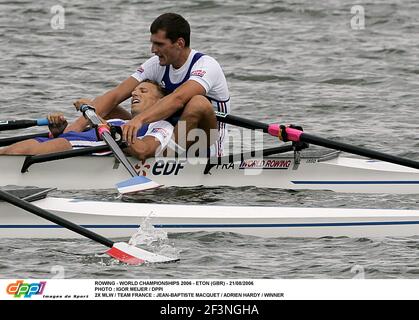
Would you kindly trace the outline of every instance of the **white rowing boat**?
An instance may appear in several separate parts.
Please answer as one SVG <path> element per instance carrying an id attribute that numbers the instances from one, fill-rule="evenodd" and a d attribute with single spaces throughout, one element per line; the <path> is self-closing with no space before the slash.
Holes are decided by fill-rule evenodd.
<path id="1" fill-rule="evenodd" d="M 139 174 L 143 175 L 164 186 L 174 186 L 183 187 L 204 186 L 208 187 L 221 186 L 239 187 L 250 186 L 299 190 L 305 189 L 316 190 L 331 190 L 337 192 L 374 193 L 419 194 L 419 170 L 380 161 L 344 157 L 335 152 L 319 155 L 310 155 L 303 152 L 299 160 L 290 155 L 240 160 L 231 162 L 225 160 L 221 163 L 209 165 L 206 159 L 179 159 L 171 158 L 149 159 L 143 163 L 133 158 L 129 159 Z M 0 180 L 2 185 L 53 187 L 63 190 L 98 189 L 105 189 L 114 188 L 115 184 L 131 177 L 124 167 L 118 163 L 110 156 L 83 156 L 32 164 L 23 174 L 21 170 L 25 160 L 25 156 L 0 156 Z"/>
<path id="2" fill-rule="evenodd" d="M 140 224 L 150 223 L 156 228 L 161 228 L 170 233 L 195 232 L 201 231 L 214 232 L 229 232 L 262 237 L 314 237 L 337 236 L 381 238 L 386 237 L 406 237 L 419 235 L 419 210 L 361 209 L 327 208 L 270 207 L 206 206 L 155 204 L 112 202 L 88 201 L 81 200 L 47 197 L 33 202 L 37 206 L 100 234 L 112 238 L 126 238 L 132 236 Z M 79 235 L 23 210 L 4 202 L 0 202 L 0 238 L 79 238 Z"/>

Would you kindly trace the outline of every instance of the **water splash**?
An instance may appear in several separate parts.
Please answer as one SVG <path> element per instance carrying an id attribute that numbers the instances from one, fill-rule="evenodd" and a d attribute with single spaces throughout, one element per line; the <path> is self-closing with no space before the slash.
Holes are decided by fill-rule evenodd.
<path id="1" fill-rule="evenodd" d="M 157 254 L 158 254 L 173 258 L 178 258 L 179 254 L 179 250 L 175 248 L 174 244 L 168 237 L 167 232 L 162 229 L 154 227 L 151 221 L 153 212 L 151 211 L 142 221 L 139 228 L 137 230 L 132 236 L 129 241 L 128 244 L 141 247 L 141 248 Z"/>

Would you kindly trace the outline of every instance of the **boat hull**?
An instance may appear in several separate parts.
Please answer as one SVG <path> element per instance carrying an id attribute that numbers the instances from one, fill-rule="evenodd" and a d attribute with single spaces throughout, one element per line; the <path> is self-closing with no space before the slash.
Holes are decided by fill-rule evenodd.
<path id="1" fill-rule="evenodd" d="M 132 236 L 139 226 L 147 222 L 171 234 L 189 232 L 229 232 L 260 237 L 339 237 L 343 236 L 361 238 L 406 237 L 419 235 L 419 210 L 360 209 L 324 208 L 259 207 L 210 206 L 173 205 L 88 201 L 48 197 L 32 203 L 62 217 L 107 237 L 114 238 L 128 238 Z M 0 238 L 79 238 L 79 235 L 6 203 L 0 201 Z"/>
<path id="2" fill-rule="evenodd" d="M 379 161 L 365 160 L 338 156 L 328 159 L 316 157 L 302 157 L 301 163 L 297 166 L 293 157 L 268 157 L 262 160 L 252 159 L 243 161 L 229 162 L 209 167 L 205 159 L 150 159 L 143 163 L 135 159 L 129 158 L 139 174 L 143 175 L 164 186 L 190 187 L 199 186 L 213 187 L 220 186 L 240 187 L 247 186 L 252 186 L 264 188 L 276 188 L 296 190 L 329 190 L 337 192 L 368 193 L 419 194 L 419 170 L 404 167 Z M 0 156 L 0 180 L 2 185 L 53 187 L 63 190 L 98 189 L 107 189 L 114 188 L 116 183 L 126 180 L 130 177 L 123 166 L 116 163 L 113 157 L 107 156 L 100 157 L 90 156 L 77 157 L 35 164 L 29 167 L 27 172 L 21 174 L 21 170 L 25 156 Z"/>

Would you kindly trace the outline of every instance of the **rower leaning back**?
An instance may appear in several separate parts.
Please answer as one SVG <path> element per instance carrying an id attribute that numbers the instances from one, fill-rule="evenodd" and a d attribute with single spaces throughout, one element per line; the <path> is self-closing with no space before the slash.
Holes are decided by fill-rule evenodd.
<path id="1" fill-rule="evenodd" d="M 36 138 L 18 142 L 0 150 L 0 154 L 17 154 L 30 155 L 50 153 L 64 151 L 74 148 L 79 148 L 93 146 L 105 145 L 105 142 L 98 139 L 95 129 L 92 129 L 81 132 L 69 131 L 62 133 L 67 123 L 64 117 L 60 114 L 54 114 L 48 116 L 51 132 L 54 137 L 48 138 Z M 168 122 L 164 120 L 160 120 L 143 126 L 138 130 L 136 138 L 138 142 L 123 150 L 127 153 L 136 157 L 141 160 L 151 157 L 160 155 L 162 150 L 166 147 L 171 140 L 173 132 L 173 126 Z M 131 106 L 131 112 L 133 117 L 153 106 L 158 100 L 164 96 L 164 91 L 157 83 L 149 80 L 144 80 L 136 87 L 132 93 Z M 123 126 L 125 122 L 121 119 L 108 119 L 108 124 L 115 126 Z M 89 104 L 91 102 L 85 99 L 85 103 Z"/>

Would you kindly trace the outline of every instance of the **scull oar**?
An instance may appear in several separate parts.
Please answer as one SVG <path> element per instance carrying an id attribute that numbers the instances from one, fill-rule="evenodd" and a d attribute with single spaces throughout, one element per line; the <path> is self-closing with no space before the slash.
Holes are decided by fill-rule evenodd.
<path id="1" fill-rule="evenodd" d="M 32 127 L 35 126 L 45 126 L 49 124 L 48 119 L 46 118 L 41 118 L 43 119 L 31 120 L 16 120 L 4 121 L 0 121 L 0 131 L 11 130 L 26 128 Z"/>
<path id="2" fill-rule="evenodd" d="M 172 258 L 156 254 L 134 246 L 132 246 L 124 242 L 118 242 L 116 243 L 102 236 L 65 219 L 38 207 L 9 193 L 2 190 L 0 190 L 0 199 L 29 212 L 75 232 L 94 241 L 102 244 L 110 248 L 110 249 L 105 252 L 110 256 L 122 262 L 132 265 L 137 265 L 145 263 L 160 263 L 173 262 L 180 259 Z"/>
<path id="3" fill-rule="evenodd" d="M 419 169 L 419 162 L 412 160 L 403 158 L 372 150 L 332 140 L 306 133 L 301 130 L 284 125 L 274 124 L 268 124 L 243 118 L 236 116 L 220 112 L 215 112 L 218 121 L 254 130 L 262 130 L 272 136 L 276 137 L 285 142 L 289 141 L 298 142 L 303 142 L 350 153 L 362 156 L 417 169 Z"/>
<path id="4" fill-rule="evenodd" d="M 116 159 L 121 162 L 133 178 L 121 182 L 116 184 L 118 191 L 122 194 L 130 193 L 159 187 L 161 185 L 149 179 L 144 176 L 139 176 L 138 174 L 123 152 L 113 138 L 111 134 L 108 126 L 103 124 L 99 117 L 97 115 L 94 108 L 86 104 L 80 105 L 80 110 L 83 114 L 86 119 L 87 119 L 97 128 L 98 134 L 106 143 L 109 147 L 113 153 Z"/>

